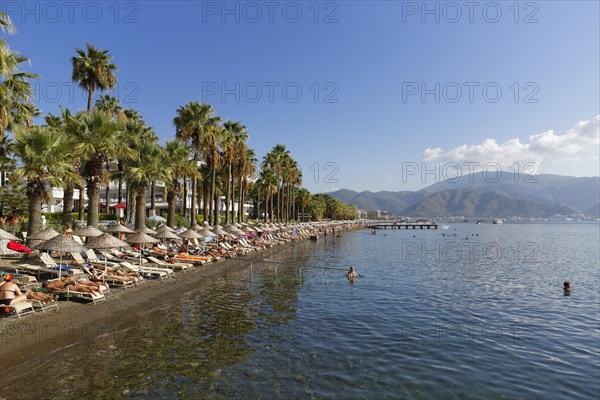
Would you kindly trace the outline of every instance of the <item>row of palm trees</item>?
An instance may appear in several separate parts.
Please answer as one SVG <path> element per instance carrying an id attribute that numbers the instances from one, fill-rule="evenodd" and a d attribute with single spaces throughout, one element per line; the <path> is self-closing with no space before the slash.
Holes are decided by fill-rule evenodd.
<path id="1" fill-rule="evenodd" d="M 29 214 L 27 232 L 31 234 L 39 231 L 42 205 L 48 185 L 64 188 L 63 223 L 71 222 L 75 189 L 79 189 L 79 220 L 84 216 L 85 192 L 88 197 L 87 224 L 98 226 L 101 189 L 105 187 L 106 209 L 108 213 L 109 181 L 118 181 L 118 203 L 123 201 L 123 185 L 128 186 L 126 203 L 133 211 L 136 228 L 144 226 L 146 218 L 146 195 L 151 192 L 151 209 L 155 208 L 154 193 L 156 182 L 164 182 L 168 207 L 167 224 L 174 227 L 178 198 L 182 198 L 181 213 L 185 214 L 189 208 L 190 225 L 197 222 L 197 204 L 202 203 L 204 220 L 212 224 L 220 223 L 220 198 L 225 195 L 225 223 L 243 219 L 244 204 L 249 196 L 255 198 L 258 208 L 263 205 L 265 219 L 284 221 L 297 218 L 311 202 L 311 194 L 301 187 L 302 175 L 298 165 L 284 145 L 278 144 L 263 158 L 257 180 L 258 162 L 255 152 L 248 147 L 248 133 L 242 122 L 222 121 L 211 105 L 192 101 L 178 108 L 174 118 L 175 138 L 161 146 L 157 136 L 135 109 L 122 109 L 117 98 L 103 94 L 93 103 L 94 93 L 115 88 L 117 68 L 108 50 L 101 50 L 89 44 L 83 49 L 76 49 L 76 55 L 71 59 L 73 80 L 88 92 L 87 110 L 73 113 L 68 109 L 60 109 L 60 115 L 46 114 L 44 126 L 34 126 L 31 119 L 40 113 L 31 101 L 30 80 L 36 78 L 35 74 L 19 72 L 18 66 L 28 59 L 10 51 L 5 41 L 0 38 L 0 141 L 8 141 L 18 161 L 11 178 L 25 180 Z M 8 17 L 0 13 L 0 28 L 7 32 L 15 31 Z M 14 134 L 14 143 L 3 136 L 6 130 Z M 10 153 L 6 144 L 3 160 Z M 191 204 L 185 204 L 191 189 Z"/>

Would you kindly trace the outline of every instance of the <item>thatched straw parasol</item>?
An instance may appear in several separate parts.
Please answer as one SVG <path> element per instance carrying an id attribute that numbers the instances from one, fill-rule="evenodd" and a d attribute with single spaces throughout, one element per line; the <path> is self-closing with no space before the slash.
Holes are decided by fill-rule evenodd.
<path id="1" fill-rule="evenodd" d="M 121 240 L 116 238 L 110 234 L 104 232 L 102 235 L 92 238 L 90 242 L 85 245 L 92 249 L 111 249 L 123 247 L 128 245 L 127 243 Z M 105 266 L 105 273 L 107 270 L 107 258 L 108 257 L 104 256 Z"/>
<path id="2" fill-rule="evenodd" d="M 28 239 L 35 240 L 42 240 L 46 241 L 51 239 L 59 235 L 59 232 L 51 228 L 50 228 L 43 230 L 36 233 L 30 236 L 28 236 Z"/>
<path id="3" fill-rule="evenodd" d="M 142 271 L 142 254 L 143 250 L 141 245 L 144 245 L 150 243 L 155 243 L 159 242 L 159 239 L 157 239 L 145 233 L 141 232 L 137 232 L 137 233 L 133 235 L 127 239 L 127 242 L 134 244 L 140 244 L 140 256 L 139 260 L 140 264 L 140 271 Z"/>
<path id="4" fill-rule="evenodd" d="M 62 257 L 63 253 L 74 252 L 78 252 L 84 249 L 84 247 L 68 236 L 64 234 L 60 234 L 45 242 L 40 244 L 35 247 L 38 250 L 52 251 L 56 251 L 60 253 L 59 276 L 59 280 L 61 276 L 62 266 Z"/>
<path id="5" fill-rule="evenodd" d="M 122 224 L 119 224 L 112 226 L 106 230 L 106 232 L 113 233 L 123 233 L 130 234 L 135 233 L 135 231 Z"/>
<path id="6" fill-rule="evenodd" d="M 94 237 L 102 235 L 103 232 L 91 225 L 89 225 L 85 227 L 72 232 L 71 234 L 73 235 L 85 237 Z"/>

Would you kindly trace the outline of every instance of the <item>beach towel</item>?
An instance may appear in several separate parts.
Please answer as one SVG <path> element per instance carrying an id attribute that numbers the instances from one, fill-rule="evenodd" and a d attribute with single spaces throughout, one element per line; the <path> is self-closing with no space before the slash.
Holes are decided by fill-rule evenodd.
<path id="1" fill-rule="evenodd" d="M 24 245 L 16 242 L 17 241 L 12 240 L 8 242 L 7 247 L 9 249 L 20 252 L 25 253 L 31 253 L 32 251 L 31 249 Z"/>

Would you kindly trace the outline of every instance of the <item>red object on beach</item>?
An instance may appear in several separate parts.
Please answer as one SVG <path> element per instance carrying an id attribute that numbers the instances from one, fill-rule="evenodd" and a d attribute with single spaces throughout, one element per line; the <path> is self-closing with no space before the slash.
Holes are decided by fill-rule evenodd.
<path id="1" fill-rule="evenodd" d="M 31 253 L 32 251 L 31 249 L 24 245 L 16 242 L 12 240 L 8 242 L 7 247 L 9 249 L 20 252 L 27 253 Z"/>

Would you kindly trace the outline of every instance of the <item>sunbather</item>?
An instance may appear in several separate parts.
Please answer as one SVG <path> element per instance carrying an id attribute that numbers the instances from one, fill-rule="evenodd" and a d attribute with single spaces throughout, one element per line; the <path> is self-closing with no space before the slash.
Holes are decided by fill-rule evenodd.
<path id="1" fill-rule="evenodd" d="M 27 300 L 27 296 L 22 293 L 17 285 L 12 282 L 14 277 L 14 274 L 5 274 L 3 282 L 0 283 L 0 305 L 13 305 Z"/>
<path id="2" fill-rule="evenodd" d="M 44 282 L 42 285 L 45 289 L 53 291 L 73 291 L 77 292 L 90 293 L 94 295 L 102 295 L 99 291 L 92 287 L 81 284 L 66 284 L 65 282 L 58 280 L 54 280 L 56 281 L 52 281 Z"/>
<path id="3" fill-rule="evenodd" d="M 115 268 L 107 267 L 105 271 L 101 269 L 94 267 L 89 268 L 89 269 L 95 279 L 99 281 L 108 279 L 113 281 L 132 282 L 136 282 L 141 278 L 138 273 L 126 273 L 119 270 Z"/>
<path id="4" fill-rule="evenodd" d="M 95 282 L 84 277 L 67 277 L 63 279 L 64 283 L 69 285 L 78 284 L 82 285 L 96 288 L 97 290 L 101 292 L 106 290 L 109 289 L 109 286 L 105 284 L 99 282 Z"/>
<path id="5" fill-rule="evenodd" d="M 42 302 L 45 303 L 58 300 L 58 295 L 52 295 L 39 292 L 33 292 L 28 290 L 27 289 L 26 294 L 27 299 L 32 300 L 37 300 Z"/>

